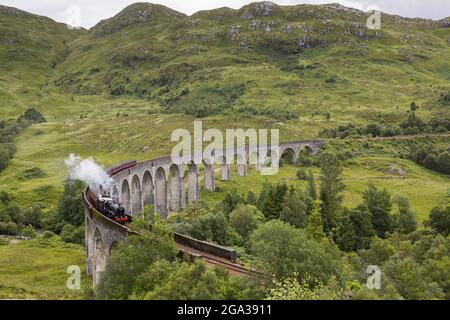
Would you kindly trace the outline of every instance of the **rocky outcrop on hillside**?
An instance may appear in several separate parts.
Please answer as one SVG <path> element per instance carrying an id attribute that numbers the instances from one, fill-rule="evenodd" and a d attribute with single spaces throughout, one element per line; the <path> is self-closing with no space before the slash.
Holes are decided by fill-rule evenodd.
<path id="1" fill-rule="evenodd" d="M 117 15 L 111 18 L 102 21 L 91 29 L 91 33 L 98 37 L 117 32 L 124 28 L 137 24 L 142 24 L 167 18 L 184 18 L 186 15 L 161 5 L 159 5 L 148 3 L 135 3 L 126 8 Z"/>
<path id="2" fill-rule="evenodd" d="M 278 6 L 274 3 L 266 1 L 262 1 L 264 2 L 253 3 L 241 9 L 240 11 L 242 11 L 241 19 L 248 20 L 254 19 L 258 17 L 262 17 L 273 16 L 276 12 L 278 8 Z"/>

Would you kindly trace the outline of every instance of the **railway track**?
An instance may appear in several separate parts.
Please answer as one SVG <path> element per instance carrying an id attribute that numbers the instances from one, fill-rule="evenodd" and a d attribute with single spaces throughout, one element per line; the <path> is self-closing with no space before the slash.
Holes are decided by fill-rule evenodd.
<path id="1" fill-rule="evenodd" d="M 242 265 L 228 260 L 223 258 L 200 251 L 177 243 L 179 250 L 185 253 L 194 258 L 199 258 L 203 260 L 208 264 L 212 266 L 219 266 L 225 268 L 230 274 L 237 275 L 248 275 L 246 276 L 262 275 L 262 273 L 254 269 L 246 267 Z"/>
<path id="2" fill-rule="evenodd" d="M 213 244 L 197 240 L 181 234 L 174 234 L 176 245 L 179 250 L 190 257 L 196 259 L 201 259 L 211 266 L 219 266 L 225 268 L 230 274 L 244 276 L 262 275 L 263 274 L 254 269 L 246 267 L 233 261 L 235 257 L 229 257 L 229 259 L 212 254 L 209 252 L 214 251 L 222 252 L 219 250 L 227 250 L 227 249 Z M 87 190 L 83 195 L 84 201 L 89 205 L 89 209 L 95 211 L 100 216 L 122 230 L 126 234 L 138 234 L 140 233 L 129 226 L 120 224 L 100 213 L 98 209 L 95 206 L 95 201 L 92 200 L 93 194 Z M 205 247 L 209 250 L 202 250 L 198 247 Z M 235 256 L 234 249 L 233 251 Z"/>

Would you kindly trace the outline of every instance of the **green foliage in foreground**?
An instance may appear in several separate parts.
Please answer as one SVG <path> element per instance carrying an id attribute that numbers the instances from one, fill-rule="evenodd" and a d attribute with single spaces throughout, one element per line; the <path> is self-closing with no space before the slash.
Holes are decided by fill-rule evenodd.
<path id="1" fill-rule="evenodd" d="M 159 232 L 155 232 L 157 229 L 152 232 L 147 232 L 141 236 L 130 236 L 125 243 L 121 243 L 118 249 L 113 251 L 106 268 L 102 275 L 101 280 L 96 288 L 95 293 L 96 298 L 101 299 L 127 299 L 133 292 L 133 288 L 138 277 L 142 273 L 153 263 L 160 259 L 167 260 L 173 260 L 177 254 L 177 249 L 172 236 L 168 233 L 163 231 Z"/>
<path id="2" fill-rule="evenodd" d="M 249 281 L 231 276 L 224 269 L 207 267 L 202 261 L 193 262 L 177 257 L 178 251 L 171 235 L 162 228 L 157 228 L 153 225 L 152 232 L 146 232 L 142 235 L 129 237 L 126 243 L 120 245 L 118 249 L 114 251 L 105 271 L 102 275 L 99 285 L 95 288 L 95 298 L 100 299 L 116 299 L 175 300 L 198 299 L 204 300 L 233 299 L 254 299 L 262 297 L 259 287 Z M 141 222 L 141 226 L 145 224 Z"/>
<path id="3" fill-rule="evenodd" d="M 252 234 L 249 241 L 250 251 L 258 260 L 263 271 L 279 278 L 288 277 L 297 271 L 300 279 L 309 274 L 313 278 L 322 281 L 326 281 L 333 275 L 339 277 L 343 274 L 339 261 L 339 252 L 337 248 L 327 241 L 319 242 L 310 239 L 304 230 L 294 228 L 294 227 L 280 221 L 274 220 L 264 224 Z"/>
<path id="4" fill-rule="evenodd" d="M 0 299 L 81 299 L 83 296 L 83 291 L 91 287 L 92 280 L 86 276 L 85 269 L 85 249 L 78 245 L 66 244 L 57 237 L 51 236 L 20 242 L 21 243 L 0 245 Z M 80 291 L 72 291 L 66 288 L 66 284 L 69 274 L 65 273 L 70 265 L 75 265 L 81 267 L 81 278 L 82 282 Z"/>
<path id="5" fill-rule="evenodd" d="M 255 285 L 251 280 L 232 276 L 224 269 L 208 267 L 200 260 L 193 263 L 185 262 L 181 262 L 177 260 L 170 262 L 166 260 L 158 260 L 147 268 L 137 279 L 134 286 L 131 299 L 158 300 L 225 300 L 262 299 L 262 290 Z"/>
<path id="6" fill-rule="evenodd" d="M 435 231 L 447 237 L 450 233 L 450 206 L 445 206 L 447 207 L 437 207 L 432 210 L 430 214 L 430 217 L 428 223 L 431 228 Z"/>

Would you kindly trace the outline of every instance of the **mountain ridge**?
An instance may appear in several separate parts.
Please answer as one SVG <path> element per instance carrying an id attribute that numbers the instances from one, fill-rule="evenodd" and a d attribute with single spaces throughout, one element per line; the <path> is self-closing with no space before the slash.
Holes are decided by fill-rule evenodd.
<path id="1" fill-rule="evenodd" d="M 147 3 L 135 3 L 109 19 L 104 20 L 88 31 L 68 34 L 67 40 L 54 38 L 55 42 L 51 49 L 45 47 L 49 41 L 36 34 L 34 42 L 44 47 L 23 48 L 30 56 L 40 56 L 43 49 L 53 51 L 44 60 L 46 82 L 40 81 L 37 87 L 64 94 L 141 99 L 155 106 L 160 113 L 185 113 L 203 117 L 225 112 L 240 112 L 251 110 L 259 115 L 279 118 L 283 120 L 331 112 L 344 119 L 349 117 L 341 110 L 353 110 L 351 114 L 363 122 L 386 113 L 390 119 L 399 119 L 402 115 L 392 106 L 406 105 L 417 99 L 430 114 L 438 112 L 435 106 L 438 96 L 447 90 L 450 77 L 450 22 L 398 17 L 390 15 L 382 16 L 382 30 L 369 30 L 365 24 L 369 13 L 335 4 L 280 6 L 270 2 L 256 2 L 235 10 L 226 7 L 200 11 L 188 16 L 164 6 Z M 7 50 L 9 62 L 19 61 L 15 42 L 5 38 L 0 47 Z M 61 25 L 55 25 L 54 34 L 62 34 Z M 16 30 L 12 34 L 27 34 L 27 28 Z M 7 95 L 10 102 L 14 95 L 10 90 Z M 29 30 L 34 20 L 29 18 Z"/>

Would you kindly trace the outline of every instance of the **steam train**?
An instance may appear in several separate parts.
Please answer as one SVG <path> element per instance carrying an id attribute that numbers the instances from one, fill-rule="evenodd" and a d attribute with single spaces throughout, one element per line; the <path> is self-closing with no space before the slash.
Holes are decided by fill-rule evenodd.
<path id="1" fill-rule="evenodd" d="M 119 204 L 114 202 L 112 199 L 105 195 L 100 195 L 97 199 L 97 204 L 96 209 L 108 218 L 120 224 L 125 225 L 132 223 L 132 217 L 125 213 L 125 208 Z"/>

